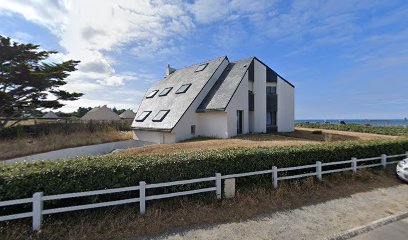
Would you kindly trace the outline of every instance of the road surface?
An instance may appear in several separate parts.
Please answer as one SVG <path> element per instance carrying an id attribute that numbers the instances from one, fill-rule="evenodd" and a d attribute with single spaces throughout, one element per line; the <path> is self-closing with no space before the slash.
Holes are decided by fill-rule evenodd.
<path id="1" fill-rule="evenodd" d="M 350 239 L 354 240 L 384 240 L 388 239 L 393 240 L 407 240 L 408 238 L 408 219 L 404 219 L 402 220 L 388 224 L 368 232 L 360 235 Z"/>
<path id="2" fill-rule="evenodd" d="M 372 191 L 354 194 L 349 197 L 337 199 L 292 210 L 274 213 L 260 217 L 239 222 L 234 222 L 209 226 L 195 227 L 184 231 L 176 230 L 165 235 L 157 236 L 153 239 L 234 239 L 238 240 L 251 239 L 324 239 L 331 238 L 344 232 L 350 229 L 368 224 L 375 220 L 393 215 L 402 212 L 408 211 L 408 185 L 402 184 L 393 187 L 377 189 Z M 394 225 L 389 225 L 400 229 L 407 222 Z M 407 232 L 400 232 L 395 234 L 403 235 Z M 394 238 L 388 237 L 382 239 L 392 239 Z M 404 227 L 408 228 L 408 224 Z"/>

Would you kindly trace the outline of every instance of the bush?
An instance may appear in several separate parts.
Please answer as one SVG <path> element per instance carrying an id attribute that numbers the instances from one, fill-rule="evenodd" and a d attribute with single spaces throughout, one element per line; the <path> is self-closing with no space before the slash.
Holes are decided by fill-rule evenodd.
<path id="1" fill-rule="evenodd" d="M 314 130 L 313 129 L 312 134 L 321 135 L 324 133 L 320 130 Z"/>
<path id="2" fill-rule="evenodd" d="M 318 123 L 296 123 L 296 127 L 313 128 L 325 129 L 332 130 L 347 131 L 367 133 L 370 133 L 386 135 L 403 136 L 408 136 L 408 128 L 403 126 L 367 126 L 356 124 L 338 124 Z"/>
<path id="3" fill-rule="evenodd" d="M 47 195 L 54 194 L 138 185 L 139 181 L 145 181 L 149 183 L 163 182 L 212 176 L 217 172 L 224 174 L 238 173 L 269 169 L 273 166 L 284 167 L 312 164 L 319 160 L 323 162 L 346 160 L 355 157 L 359 158 L 375 156 L 382 154 L 399 154 L 408 150 L 408 140 L 392 141 L 363 141 L 335 143 L 316 145 L 293 146 L 269 148 L 234 148 L 188 153 L 181 153 L 157 156 L 153 155 L 139 155 L 133 156 L 112 154 L 103 156 L 91 157 L 83 157 L 72 160 L 50 161 L 38 161 L 31 163 L 0 164 L 0 200 L 15 199 L 29 197 L 35 192 L 42 191 Z"/>

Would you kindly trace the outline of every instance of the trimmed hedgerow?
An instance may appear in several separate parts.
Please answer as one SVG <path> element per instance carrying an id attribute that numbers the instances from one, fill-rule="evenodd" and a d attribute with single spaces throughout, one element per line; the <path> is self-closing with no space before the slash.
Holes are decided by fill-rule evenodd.
<path id="1" fill-rule="evenodd" d="M 317 161 L 327 162 L 345 160 L 354 157 L 361 158 L 386 154 L 399 154 L 408 150 L 408 140 L 394 140 L 392 141 L 362 141 L 335 143 L 316 145 L 292 146 L 268 148 L 235 148 L 187 153 L 170 154 L 162 156 L 146 155 L 139 155 L 133 156 L 112 154 L 103 156 L 78 158 L 73 160 L 55 161 L 39 161 L 31 163 L 0 164 L 0 200 L 16 199 L 31 196 L 34 192 L 43 191 L 46 195 L 53 194 L 93 190 L 137 185 L 140 180 L 149 183 L 153 183 L 212 176 L 217 172 L 224 174 L 247 172 L 268 169 L 273 166 L 284 167 L 311 164 Z"/>
<path id="2" fill-rule="evenodd" d="M 319 123 L 296 123 L 296 127 L 313 128 L 333 130 L 346 131 L 359 132 L 366 133 L 370 133 L 386 135 L 403 136 L 408 136 L 408 128 L 403 126 L 366 126 L 358 124 L 339 124 Z"/>

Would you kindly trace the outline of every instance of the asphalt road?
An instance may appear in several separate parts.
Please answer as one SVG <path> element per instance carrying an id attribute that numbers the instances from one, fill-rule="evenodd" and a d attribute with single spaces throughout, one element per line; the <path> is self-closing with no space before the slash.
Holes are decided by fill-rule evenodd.
<path id="1" fill-rule="evenodd" d="M 404 219 L 399 221 L 398 221 L 378 228 L 371 231 L 355 237 L 350 239 L 355 240 L 383 240 L 387 239 L 394 240 L 407 240 L 408 238 L 408 219 Z"/>

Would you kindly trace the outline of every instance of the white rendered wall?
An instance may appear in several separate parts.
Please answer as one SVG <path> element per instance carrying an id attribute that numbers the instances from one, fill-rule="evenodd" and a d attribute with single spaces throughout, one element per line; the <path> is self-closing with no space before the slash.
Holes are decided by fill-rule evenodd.
<path id="1" fill-rule="evenodd" d="M 249 117 L 248 112 L 249 114 L 248 108 L 249 110 L 248 101 L 248 71 L 244 77 L 230 101 L 226 109 L 228 116 L 228 137 L 232 137 L 237 135 L 237 111 L 242 109 L 243 113 L 243 134 L 248 133 L 249 131 Z"/>
<path id="2" fill-rule="evenodd" d="M 266 133 L 266 67 L 261 63 L 254 59 L 254 114 L 254 132 L 261 132 Z"/>
<path id="3" fill-rule="evenodd" d="M 254 132 L 254 112 L 252 111 L 250 111 L 248 116 L 249 118 L 249 132 L 252 133 Z"/>
<path id="4" fill-rule="evenodd" d="M 290 132 L 294 131 L 294 88 L 287 83 L 278 76 L 277 85 L 278 105 L 277 118 L 277 122 L 278 132 Z"/>
<path id="5" fill-rule="evenodd" d="M 191 138 L 197 135 L 198 119 L 198 115 L 196 112 L 196 110 L 210 90 L 214 84 L 219 78 L 222 73 L 227 66 L 229 62 L 226 58 L 220 65 L 214 74 L 209 80 L 202 90 L 187 110 L 180 120 L 173 129 L 171 133 L 175 133 L 176 137 L 175 141 L 178 142 L 187 139 Z M 191 135 L 191 125 L 196 125 L 196 135 Z"/>
<path id="6" fill-rule="evenodd" d="M 197 118 L 196 135 L 220 138 L 228 138 L 227 116 L 227 112 L 209 112 L 205 113 L 197 113 Z"/>
<path id="7" fill-rule="evenodd" d="M 175 135 L 176 134 L 172 133 L 153 131 L 133 130 L 133 139 L 138 140 L 155 143 L 161 144 L 168 143 L 175 143 L 176 139 Z"/>

